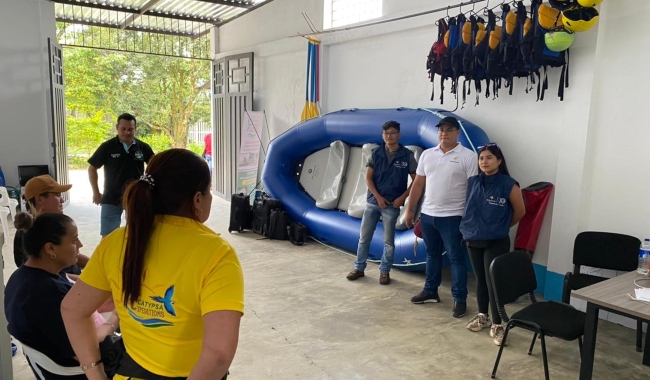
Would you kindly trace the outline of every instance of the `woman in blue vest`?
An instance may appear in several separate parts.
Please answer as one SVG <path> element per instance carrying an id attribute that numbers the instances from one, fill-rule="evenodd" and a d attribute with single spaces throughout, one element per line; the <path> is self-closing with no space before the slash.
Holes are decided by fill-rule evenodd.
<path id="1" fill-rule="evenodd" d="M 479 175 L 468 178 L 465 210 L 460 226 L 460 230 L 467 245 L 469 255 L 476 279 L 476 289 L 479 314 L 468 323 L 467 329 L 476 332 L 491 326 L 490 335 L 496 345 L 501 345 L 503 339 L 504 327 L 498 313 L 489 274 L 489 267 L 494 258 L 510 251 L 509 231 L 526 213 L 522 194 L 517 182 L 509 174 L 502 151 L 494 142 L 478 148 Z M 492 313 L 492 322 L 490 319 L 488 305 Z"/>

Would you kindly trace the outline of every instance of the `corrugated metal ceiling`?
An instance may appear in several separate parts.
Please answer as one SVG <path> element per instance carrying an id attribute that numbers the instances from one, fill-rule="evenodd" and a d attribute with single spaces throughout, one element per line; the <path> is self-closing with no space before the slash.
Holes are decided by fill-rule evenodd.
<path id="1" fill-rule="evenodd" d="M 268 3 L 273 0 L 52 0 L 55 4 L 55 13 L 57 21 L 73 24 L 79 24 L 90 25 L 193 37 L 199 37 L 206 34 L 212 26 L 218 26 Z"/>

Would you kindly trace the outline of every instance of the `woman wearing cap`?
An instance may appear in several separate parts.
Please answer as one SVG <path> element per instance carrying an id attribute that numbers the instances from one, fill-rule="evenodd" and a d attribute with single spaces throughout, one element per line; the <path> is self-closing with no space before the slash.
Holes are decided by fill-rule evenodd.
<path id="1" fill-rule="evenodd" d="M 61 185 L 54 180 L 50 175 L 41 175 L 31 179 L 26 183 L 24 196 L 27 201 L 29 208 L 29 213 L 33 216 L 46 213 L 63 213 L 63 200 L 61 193 L 68 191 L 72 186 L 71 184 Z M 30 218 L 24 217 L 19 215 L 16 217 L 22 222 L 15 228 L 22 227 L 17 232 L 14 239 L 14 253 L 16 262 L 18 265 L 22 250 L 22 238 L 24 229 L 30 226 Z M 62 269 L 71 279 L 76 280 L 89 259 L 86 255 L 79 254 L 77 263 Z M 28 258 L 23 251 L 22 256 L 23 261 Z"/>
<path id="2" fill-rule="evenodd" d="M 71 218 L 62 214 L 50 213 L 37 216 L 31 226 L 25 232 L 25 250 L 27 254 L 27 261 L 10 276 L 5 289 L 5 312 L 8 323 L 7 328 L 10 334 L 25 345 L 43 354 L 60 366 L 78 369 L 79 365 L 67 336 L 60 310 L 62 301 L 72 287 L 72 283 L 67 279 L 62 269 L 75 263 L 79 254 L 79 249 L 83 246 L 78 237 L 77 227 Z M 93 323 L 90 333 L 97 344 L 114 331 L 118 323 L 117 316 L 112 314 L 107 323 L 98 313 L 93 313 Z M 61 378 L 53 376 L 43 368 L 37 368 L 45 375 L 44 379 Z M 65 379 L 87 379 L 82 374 Z"/>
<path id="3" fill-rule="evenodd" d="M 243 277 L 236 253 L 226 241 L 203 224 L 209 217 L 212 200 L 210 189 L 210 173 L 206 162 L 199 156 L 185 149 L 170 149 L 154 156 L 140 180 L 129 183 L 123 199 L 127 218 L 126 227 L 119 228 L 100 242 L 88 265 L 62 304 L 62 314 L 73 347 L 89 379 L 106 379 L 97 343 L 90 337 L 92 311 L 112 295 L 121 321 L 121 330 L 126 352 L 117 371 L 116 379 L 169 377 L 207 380 L 225 378 L 237 348 L 240 320 L 243 313 Z"/>
<path id="4" fill-rule="evenodd" d="M 468 179 L 465 209 L 460 226 L 460 230 L 466 243 L 476 279 L 478 308 L 479 314 L 468 323 L 467 329 L 476 332 L 491 326 L 490 335 L 496 345 L 502 344 L 504 329 L 496 305 L 489 275 L 489 266 L 495 257 L 509 252 L 510 248 L 509 229 L 518 223 L 525 213 L 524 201 L 518 184 L 509 174 L 504 156 L 500 148 L 494 142 L 478 148 L 479 174 Z M 490 321 L 488 306 L 492 312 L 492 321 Z"/>

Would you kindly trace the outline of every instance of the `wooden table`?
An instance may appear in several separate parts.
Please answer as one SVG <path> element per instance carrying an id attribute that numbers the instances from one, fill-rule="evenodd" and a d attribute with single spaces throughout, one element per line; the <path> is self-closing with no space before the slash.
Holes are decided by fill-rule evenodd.
<path id="1" fill-rule="evenodd" d="M 584 342 L 581 355 L 580 380 L 587 380 L 592 378 L 593 367 L 599 310 L 604 310 L 625 316 L 634 319 L 650 323 L 650 304 L 629 299 L 625 294 L 635 295 L 634 290 L 637 286 L 633 283 L 637 279 L 650 279 L 650 277 L 639 274 L 635 271 L 577 290 L 572 291 L 572 296 L 587 302 Z M 647 333 L 643 356 L 643 364 L 650 365 L 650 339 Z M 640 286 L 650 287 L 650 281 L 639 281 Z"/>

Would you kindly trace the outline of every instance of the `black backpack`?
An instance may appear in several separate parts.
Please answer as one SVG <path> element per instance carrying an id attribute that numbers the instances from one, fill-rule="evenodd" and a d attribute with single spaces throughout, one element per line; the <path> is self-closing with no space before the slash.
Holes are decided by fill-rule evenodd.
<path id="1" fill-rule="evenodd" d="M 306 241 L 308 237 L 309 233 L 308 229 L 304 224 L 297 222 L 292 222 L 287 229 L 288 233 L 288 237 L 291 243 L 298 246 L 302 246 Z"/>
<path id="2" fill-rule="evenodd" d="M 288 228 L 291 224 L 291 219 L 288 213 L 279 208 L 273 209 L 270 214 L 269 225 L 267 232 L 265 236 L 272 240 L 286 240 L 289 238 L 288 233 Z"/>

